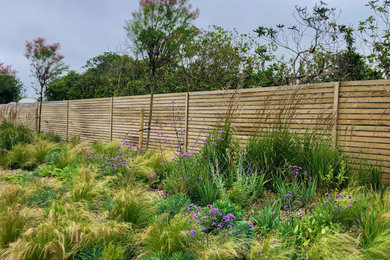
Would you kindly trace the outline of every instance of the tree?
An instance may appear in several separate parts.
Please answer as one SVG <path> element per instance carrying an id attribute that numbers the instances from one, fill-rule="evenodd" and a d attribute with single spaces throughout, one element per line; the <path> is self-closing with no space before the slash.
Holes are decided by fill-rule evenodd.
<path id="1" fill-rule="evenodd" d="M 191 11 L 192 6 L 187 4 L 187 0 L 140 0 L 140 7 L 139 11 L 133 13 L 133 20 L 129 21 L 125 27 L 127 35 L 131 42 L 135 55 L 141 55 L 143 60 L 147 63 L 150 75 L 150 83 L 148 84 L 150 95 L 150 102 L 146 146 L 147 150 L 149 143 L 152 117 L 153 111 L 153 96 L 155 92 L 157 77 L 163 67 L 169 64 L 176 63 L 179 58 L 184 44 L 195 35 L 196 27 L 192 25 L 192 21 L 197 18 L 199 11 Z"/>
<path id="2" fill-rule="evenodd" d="M 383 77 L 388 78 L 390 77 L 390 0 L 375 0 L 373 1 L 369 1 L 367 5 L 375 14 L 370 16 L 365 20 L 360 22 L 358 30 L 361 33 L 363 40 L 372 51 L 372 53 L 368 56 L 370 60 L 374 65 L 378 66 L 381 71 Z"/>
<path id="3" fill-rule="evenodd" d="M 23 85 L 20 80 L 16 77 L 16 71 L 12 70 L 10 65 L 5 66 L 4 63 L 0 62 L 0 104 L 6 104 L 10 102 L 17 102 L 21 97 L 23 90 Z"/>
<path id="4" fill-rule="evenodd" d="M 127 55 L 120 55 L 116 53 L 106 52 L 105 53 L 89 59 L 84 67 L 86 70 L 82 73 L 78 73 L 74 71 L 69 71 L 68 74 L 54 80 L 46 87 L 45 96 L 48 100 L 55 100 L 93 98 L 119 96 L 125 96 L 147 94 L 145 87 L 147 83 L 147 68 L 145 62 L 134 59 Z"/>
<path id="5" fill-rule="evenodd" d="M 261 65 L 259 57 L 254 53 L 258 46 L 256 42 L 250 35 L 244 34 L 240 34 L 236 31 L 228 31 L 218 26 L 214 26 L 209 30 L 201 30 L 192 42 L 185 47 L 185 54 L 182 60 L 183 61 L 179 70 L 184 83 L 187 87 L 187 91 L 212 90 L 234 88 L 238 87 L 240 79 L 246 79 L 253 71 L 258 70 Z"/>
<path id="6" fill-rule="evenodd" d="M 335 8 L 328 8 L 326 4 L 322 1 L 313 7 L 312 12 L 306 7 L 295 7 L 296 13 L 293 15 L 298 24 L 287 26 L 279 24 L 274 28 L 261 26 L 255 31 L 259 37 L 273 43 L 282 49 L 289 58 L 287 62 L 291 72 L 287 79 L 288 84 L 302 84 L 307 83 L 328 73 L 333 64 L 330 62 L 333 56 L 337 55 L 344 50 L 346 45 L 344 35 L 349 32 L 347 27 L 336 23 L 337 14 Z M 281 58 L 279 62 L 285 62 Z"/>
<path id="7" fill-rule="evenodd" d="M 40 37 L 30 42 L 26 41 L 26 48 L 25 57 L 30 60 L 31 66 L 31 71 L 34 77 L 37 79 L 39 86 L 38 92 L 40 97 L 40 106 L 38 118 L 38 132 L 42 131 L 41 130 L 41 119 L 43 96 L 44 90 L 47 85 L 61 74 L 67 67 L 62 61 L 64 57 L 58 53 L 60 46 L 58 43 L 50 44 L 46 44 L 46 40 Z"/>

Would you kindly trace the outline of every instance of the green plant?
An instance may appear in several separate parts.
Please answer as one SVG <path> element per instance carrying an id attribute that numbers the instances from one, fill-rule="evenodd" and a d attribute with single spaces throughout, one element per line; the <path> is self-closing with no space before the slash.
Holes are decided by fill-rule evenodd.
<path id="1" fill-rule="evenodd" d="M 8 208 L 7 210 L 0 213 L 0 249 L 6 248 L 12 242 L 16 241 L 28 225 L 32 224 L 40 219 L 42 213 L 39 209 L 23 208 L 17 208 Z"/>
<path id="2" fill-rule="evenodd" d="M 186 197 L 184 193 L 179 193 L 171 196 L 168 199 L 161 201 L 159 205 L 156 213 L 159 215 L 162 214 L 167 214 L 169 218 L 173 218 L 176 214 L 180 213 L 184 208 L 191 204 L 191 201 Z"/>
<path id="3" fill-rule="evenodd" d="M 147 192 L 138 186 L 133 186 L 118 191 L 113 200 L 115 205 L 111 213 L 113 217 L 120 221 L 128 222 L 132 223 L 138 227 L 145 227 L 149 222 L 155 211 L 154 204 L 150 193 Z"/>
<path id="4" fill-rule="evenodd" d="M 197 183 L 197 190 L 199 195 L 200 201 L 200 202 L 202 205 L 206 205 L 211 204 L 216 201 L 218 194 L 218 190 L 215 186 L 213 182 L 213 181 L 208 178 L 204 179 L 202 177 L 198 177 L 203 179 L 200 180 L 200 183 Z"/>
<path id="5" fill-rule="evenodd" d="M 61 136 L 57 134 L 56 134 L 53 132 L 46 132 L 44 133 L 42 132 L 38 134 L 38 138 L 44 140 L 48 141 L 46 142 L 55 143 L 59 143 L 61 140 Z"/>
<path id="6" fill-rule="evenodd" d="M 5 120 L 1 122 L 0 127 L 0 150 L 5 149 L 5 150 L 9 150 L 14 146 L 17 144 L 27 144 L 32 142 L 33 140 L 33 136 L 32 132 L 28 128 L 24 126 L 19 124 L 19 125 L 9 121 Z"/>
<path id="7" fill-rule="evenodd" d="M 34 169 L 34 165 L 31 165 L 32 162 L 31 153 L 29 149 L 24 145 L 19 143 L 14 146 L 13 147 L 6 155 L 7 159 L 7 165 L 12 169 L 16 169 L 20 168 L 28 170 L 32 166 Z"/>
<path id="8" fill-rule="evenodd" d="M 29 146 L 27 149 L 29 149 L 33 161 L 38 164 L 41 164 L 45 162 L 45 157 L 49 154 L 50 154 L 54 147 L 54 144 L 44 141 L 41 140 L 34 144 Z"/>
<path id="9" fill-rule="evenodd" d="M 379 191 L 383 190 L 384 186 L 382 182 L 382 177 L 383 173 L 381 167 L 378 166 L 371 163 L 367 163 L 366 161 L 362 160 L 361 160 L 359 164 L 359 168 L 355 170 L 353 175 L 352 176 L 352 183 L 356 186 L 362 186 L 367 187 L 372 190 L 375 191 Z"/>
<path id="10" fill-rule="evenodd" d="M 120 245 L 110 242 L 105 244 L 103 249 L 101 253 L 101 260 L 123 260 L 125 255 L 126 249 L 126 248 Z"/>
<path id="11" fill-rule="evenodd" d="M 184 252 L 188 253 L 195 252 L 196 246 L 198 242 L 198 238 L 200 231 L 196 229 L 192 223 L 188 221 L 188 219 L 179 215 L 176 216 L 172 219 L 170 221 L 166 215 L 160 215 L 154 223 L 149 226 L 143 240 L 149 253 L 161 252 L 169 256 L 177 252 Z"/>
<path id="12" fill-rule="evenodd" d="M 294 253 L 294 247 L 290 246 L 288 242 L 283 239 L 279 239 L 273 236 L 260 240 L 256 240 L 252 242 L 251 248 L 249 252 L 248 258 L 252 260 L 263 259 L 270 259 L 268 260 L 277 259 L 290 259 L 292 254 Z"/>
<path id="13" fill-rule="evenodd" d="M 260 175 L 256 172 L 245 171 L 242 167 L 241 159 L 240 162 L 240 166 L 236 168 L 234 182 L 231 190 L 228 191 L 229 199 L 233 202 L 239 204 L 243 207 L 248 207 L 256 200 L 263 190 L 264 185 L 269 181 L 265 179 L 265 174 Z"/>
<path id="14" fill-rule="evenodd" d="M 217 208 L 224 215 L 232 214 L 236 217 L 236 221 L 238 221 L 244 218 L 245 214 L 245 212 L 242 208 L 241 206 L 229 201 L 230 200 L 225 200 L 221 199 L 223 200 L 217 200 L 217 201 L 213 203 L 213 207 Z M 222 221 L 222 216 L 219 216 L 217 217 L 218 221 Z"/>
<path id="15" fill-rule="evenodd" d="M 278 207 L 274 207 L 270 205 L 268 205 L 261 210 L 259 211 L 251 217 L 251 219 L 261 231 L 265 233 L 277 228 L 279 226 L 280 222 L 280 208 Z"/>
<path id="16" fill-rule="evenodd" d="M 45 185 L 40 189 L 35 191 L 27 198 L 27 205 L 30 206 L 37 206 L 43 208 L 47 208 L 50 206 L 51 202 L 57 198 L 57 192 L 52 187 Z"/>
<path id="17" fill-rule="evenodd" d="M 239 146 L 238 140 L 235 135 L 231 125 L 231 121 L 229 117 L 226 117 L 223 128 L 219 130 L 215 130 L 210 134 L 208 138 L 204 139 L 205 143 L 203 148 L 200 153 L 200 157 L 204 159 L 204 163 L 208 166 L 207 169 L 213 172 L 217 172 L 223 176 L 225 181 L 229 174 L 230 169 L 232 168 L 235 162 L 234 158 L 237 157 L 237 154 Z"/>
<path id="18" fill-rule="evenodd" d="M 337 259 L 348 259 L 352 260 L 365 259 L 362 255 L 358 247 L 358 241 L 354 238 L 347 234 L 337 233 L 330 234 L 329 233 L 321 235 L 319 239 L 314 242 L 308 251 L 308 255 L 310 259 L 317 259 L 321 260 L 330 259 L 336 260 Z"/>

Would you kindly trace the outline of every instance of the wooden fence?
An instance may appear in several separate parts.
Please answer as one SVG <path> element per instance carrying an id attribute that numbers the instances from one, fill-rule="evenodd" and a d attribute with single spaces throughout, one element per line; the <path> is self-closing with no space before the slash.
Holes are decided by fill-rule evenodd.
<path id="1" fill-rule="evenodd" d="M 372 163 L 377 163 L 383 166 L 384 182 L 390 182 L 390 80 L 374 81 L 333 82 L 307 85 L 272 87 L 235 90 L 164 94 L 155 95 L 151 135 L 151 146 L 169 145 L 177 145 L 177 130 L 184 130 L 178 138 L 185 142 L 186 148 L 199 147 L 202 139 L 208 136 L 210 130 L 215 129 L 227 114 L 231 114 L 236 133 L 243 143 L 253 134 L 288 123 L 292 131 L 302 133 L 308 130 L 330 136 L 333 142 L 341 147 L 347 156 L 354 158 L 358 157 Z M 79 136 L 82 141 L 130 140 L 134 142 L 145 141 L 146 134 L 140 136 L 141 130 L 147 128 L 149 104 L 149 95 L 138 96 L 45 102 L 42 109 L 42 131 L 58 133 L 66 141 L 72 136 Z M 36 129 L 37 113 L 37 104 L 15 106 L 5 105 L 0 106 L 0 119 L 10 117 L 14 112 L 17 121 L 26 125 L 32 129 Z"/>

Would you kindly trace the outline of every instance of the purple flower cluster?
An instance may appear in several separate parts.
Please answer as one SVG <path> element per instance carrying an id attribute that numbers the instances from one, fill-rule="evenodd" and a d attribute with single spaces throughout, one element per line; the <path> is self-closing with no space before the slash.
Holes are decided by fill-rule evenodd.
<path id="1" fill-rule="evenodd" d="M 336 211 L 340 209 L 340 203 L 343 200 L 352 200 L 352 195 L 344 195 L 339 193 L 335 195 L 329 194 L 328 193 L 324 195 L 327 199 L 324 201 L 324 205 L 327 205 L 332 207 L 332 209 L 336 210 Z M 353 200 L 353 203 L 352 202 L 348 203 L 348 208 L 352 208 L 354 203 L 358 203 L 357 199 Z M 338 204 L 339 206 L 337 206 Z"/>
<path id="2" fill-rule="evenodd" d="M 122 143 L 122 147 L 118 146 L 116 150 L 116 154 L 110 157 L 106 154 L 99 154 L 96 150 L 91 152 L 84 148 L 81 149 L 81 155 L 86 157 L 91 163 L 91 165 L 95 165 L 101 170 L 104 175 L 110 175 L 115 174 L 125 169 L 129 169 L 132 167 L 128 165 L 129 158 L 131 158 L 131 161 L 134 161 L 133 157 L 137 155 L 140 150 L 137 144 L 133 144 L 129 141 L 125 141 Z M 89 150 L 93 150 L 90 147 Z"/>
<path id="3" fill-rule="evenodd" d="M 230 213 L 226 214 L 223 213 L 223 209 L 219 209 L 211 205 L 207 205 L 207 207 L 197 207 L 196 205 L 190 204 L 187 209 L 187 213 L 183 213 L 190 217 L 189 222 L 195 221 L 195 224 L 201 227 L 202 231 L 206 233 L 217 232 L 223 229 L 231 231 L 234 233 L 241 232 L 241 229 L 234 229 L 234 223 L 237 219 L 236 216 Z"/>

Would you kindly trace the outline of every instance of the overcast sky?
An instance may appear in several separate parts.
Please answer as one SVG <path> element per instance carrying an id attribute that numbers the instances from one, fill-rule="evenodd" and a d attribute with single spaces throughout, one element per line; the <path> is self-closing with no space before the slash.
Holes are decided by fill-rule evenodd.
<path id="1" fill-rule="evenodd" d="M 29 63 L 24 56 L 25 44 L 26 40 L 30 41 L 38 37 L 45 37 L 48 43 L 58 42 L 61 46 L 60 53 L 65 56 L 64 62 L 72 69 L 80 71 L 88 59 L 109 51 L 117 52 L 123 49 L 125 42 L 125 32 L 123 28 L 125 21 L 129 20 L 132 12 L 138 10 L 139 0 L 0 0 L 1 5 L 0 26 L 0 61 L 8 65 L 18 72 L 17 76 L 21 79 L 27 90 L 26 96 L 34 96 L 35 92 L 30 85 L 35 80 L 31 77 Z M 228 29 L 236 28 L 240 33 L 249 33 L 261 25 L 290 24 L 294 23 L 291 15 L 295 5 L 310 6 L 320 1 L 302 0 L 189 0 L 193 6 L 200 9 L 200 17 L 196 20 L 196 25 L 203 28 L 213 25 L 219 25 Z M 327 0 L 328 6 L 340 8 L 342 12 L 338 22 L 350 25 L 355 25 L 369 15 L 368 8 L 364 6 L 368 0 Z"/>

